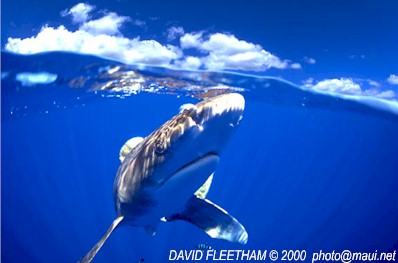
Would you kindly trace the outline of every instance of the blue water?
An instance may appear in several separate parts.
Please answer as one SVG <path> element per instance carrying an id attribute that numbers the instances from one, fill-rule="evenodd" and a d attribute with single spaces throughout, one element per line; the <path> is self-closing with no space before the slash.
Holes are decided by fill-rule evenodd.
<path id="1" fill-rule="evenodd" d="M 88 252 L 104 233 L 115 217 L 112 194 L 113 180 L 119 165 L 118 153 L 125 141 L 134 136 L 145 136 L 176 114 L 181 104 L 197 102 L 200 98 L 230 91 L 240 92 L 246 97 L 246 107 L 241 125 L 223 153 L 208 198 L 226 209 L 244 225 L 249 235 L 249 242 L 244 246 L 212 239 L 195 227 L 184 222 L 161 223 L 155 237 L 148 236 L 143 229 L 130 227 L 117 228 L 92 262 L 137 262 L 141 257 L 147 262 L 167 262 L 170 250 L 195 249 L 198 244 L 207 244 L 215 249 L 259 249 L 263 250 L 304 249 L 308 251 L 328 251 L 349 249 L 362 252 L 388 252 L 398 248 L 398 109 L 394 103 L 357 97 L 346 97 L 315 93 L 276 78 L 264 78 L 226 73 L 186 72 L 140 66 L 126 66 L 119 63 L 88 56 L 56 52 L 31 56 L 20 56 L 2 52 L 2 139 L 1 143 L 2 187 L 1 236 L 2 262 L 76 262 Z"/>

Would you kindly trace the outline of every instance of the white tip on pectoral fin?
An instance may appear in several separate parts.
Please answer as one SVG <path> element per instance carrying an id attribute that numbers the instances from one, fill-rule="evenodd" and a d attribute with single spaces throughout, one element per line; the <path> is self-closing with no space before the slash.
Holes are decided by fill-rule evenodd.
<path id="1" fill-rule="evenodd" d="M 221 239 L 236 243 L 246 244 L 248 240 L 248 235 L 245 229 L 235 218 L 230 215 L 223 209 L 214 204 L 208 200 L 198 198 L 193 195 L 188 201 L 183 212 L 179 214 L 173 215 L 167 219 L 167 221 L 180 220 L 184 220 L 191 223 L 204 231 L 213 238 Z"/>
<path id="2" fill-rule="evenodd" d="M 124 217 L 122 216 L 120 216 L 116 218 L 103 236 L 96 244 L 84 257 L 84 258 L 79 261 L 79 263 L 88 263 L 92 261 L 92 260 L 101 248 L 110 235 L 113 231 L 119 224 L 123 219 Z"/>

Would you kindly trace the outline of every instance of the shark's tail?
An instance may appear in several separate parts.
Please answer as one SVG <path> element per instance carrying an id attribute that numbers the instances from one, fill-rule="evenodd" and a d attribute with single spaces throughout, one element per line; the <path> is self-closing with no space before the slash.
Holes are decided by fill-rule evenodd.
<path id="1" fill-rule="evenodd" d="M 120 216 L 116 218 L 103 236 L 96 244 L 84 257 L 84 258 L 79 261 L 79 263 L 88 263 L 92 261 L 92 260 L 108 238 L 113 231 L 119 224 L 123 219 L 124 217 L 122 216 Z"/>

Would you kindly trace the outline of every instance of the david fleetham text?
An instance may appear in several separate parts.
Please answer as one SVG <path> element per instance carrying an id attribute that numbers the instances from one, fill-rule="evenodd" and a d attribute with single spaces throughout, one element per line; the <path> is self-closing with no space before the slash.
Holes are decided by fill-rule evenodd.
<path id="1" fill-rule="evenodd" d="M 209 249 L 207 250 L 170 250 L 169 257 L 169 261 L 240 261 L 265 261 L 269 259 L 271 262 L 279 260 L 284 261 L 298 261 L 303 262 L 306 260 L 307 254 L 306 250 L 282 250 L 280 254 L 275 250 L 217 250 Z M 383 261 L 384 262 L 395 262 L 396 258 L 396 251 L 385 253 L 378 252 L 377 250 L 371 253 L 352 252 L 348 250 L 345 250 L 341 252 L 331 251 L 333 252 L 324 252 L 321 250 L 318 252 L 312 252 L 312 262 L 322 261 L 323 262 L 337 262 L 348 263 L 360 261 L 377 262 Z"/>
<path id="2" fill-rule="evenodd" d="M 169 257 L 169 261 L 183 261 L 190 260 L 197 261 L 201 260 L 212 261 L 216 261 L 220 260 L 221 261 L 225 260 L 232 261 L 230 260 L 242 261 L 246 261 L 250 260 L 257 261 L 262 261 L 266 260 L 267 254 L 267 250 L 170 250 Z"/>

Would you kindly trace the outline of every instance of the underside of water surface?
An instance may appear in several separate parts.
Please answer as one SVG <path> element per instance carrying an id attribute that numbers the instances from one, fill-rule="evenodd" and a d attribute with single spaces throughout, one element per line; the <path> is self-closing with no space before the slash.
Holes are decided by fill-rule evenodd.
<path id="1" fill-rule="evenodd" d="M 172 250 L 191 250 L 203 243 L 215 249 L 275 250 L 342 251 L 346 249 L 361 252 L 390 252 L 398 247 L 398 164 L 397 160 L 398 138 L 398 102 L 374 98 L 322 93 L 300 87 L 282 79 L 271 77 L 261 77 L 222 72 L 184 71 L 138 65 L 127 65 L 90 56 L 59 52 L 25 56 L 2 52 L 2 69 L 1 113 L 2 121 L 2 183 L 2 262 L 78 262 L 100 238 L 116 216 L 113 203 L 113 181 L 119 165 L 119 150 L 127 140 L 136 136 L 145 137 L 177 113 L 181 104 L 192 103 L 223 93 L 234 92 L 242 94 L 246 100 L 246 109 L 240 126 L 222 155 L 209 193 L 208 198 L 235 216 L 245 226 L 250 238 L 246 245 L 233 244 L 220 240 L 212 239 L 199 229 L 183 221 L 160 224 L 154 237 L 150 236 L 141 228 L 121 227 L 116 229 L 93 262 L 138 262 L 141 258 L 148 262 L 166 262 Z"/>

